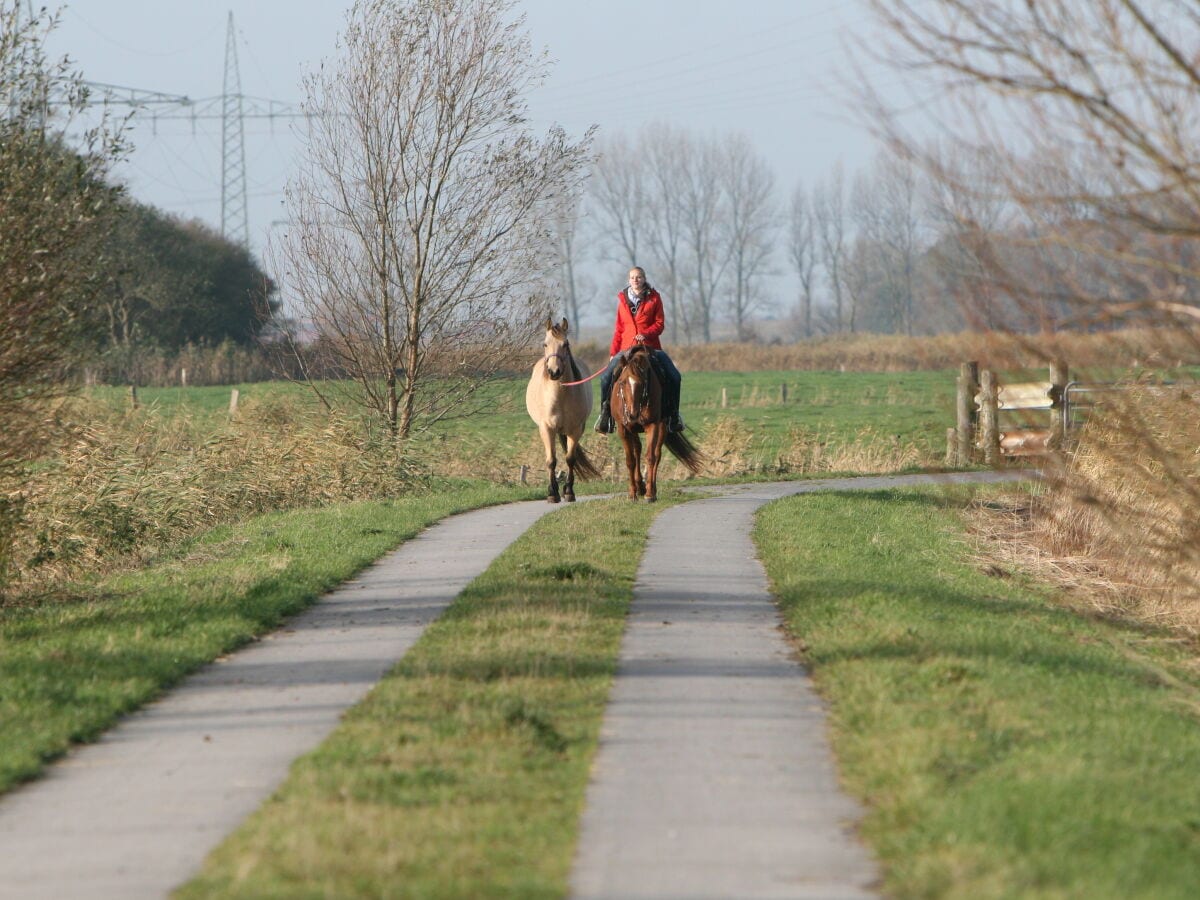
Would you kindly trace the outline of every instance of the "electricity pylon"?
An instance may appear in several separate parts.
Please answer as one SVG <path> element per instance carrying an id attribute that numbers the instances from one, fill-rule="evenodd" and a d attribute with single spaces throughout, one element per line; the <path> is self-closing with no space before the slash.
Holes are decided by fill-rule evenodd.
<path id="1" fill-rule="evenodd" d="M 92 93 L 88 105 L 131 106 L 139 119 L 149 118 L 153 124 L 163 120 L 185 120 L 193 122 L 221 119 L 222 133 L 221 235 L 248 249 L 249 229 L 244 134 L 245 119 L 287 120 L 305 116 L 298 106 L 278 101 L 247 96 L 241 93 L 233 13 L 229 11 L 228 18 L 223 87 L 221 95 L 193 100 L 185 96 L 86 81 Z"/>
<path id="2" fill-rule="evenodd" d="M 230 10 L 228 20 L 223 90 L 222 147 L 222 183 L 221 206 L 222 235 L 244 247 L 248 247 L 248 227 L 245 156 L 242 101 L 233 16 Z"/>

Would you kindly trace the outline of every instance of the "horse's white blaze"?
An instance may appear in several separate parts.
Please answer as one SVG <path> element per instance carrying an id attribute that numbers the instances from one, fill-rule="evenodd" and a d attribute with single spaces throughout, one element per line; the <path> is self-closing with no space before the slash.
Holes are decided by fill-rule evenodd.
<path id="1" fill-rule="evenodd" d="M 630 377 L 629 382 L 631 389 L 636 390 L 637 386 L 637 381 L 635 377 Z"/>

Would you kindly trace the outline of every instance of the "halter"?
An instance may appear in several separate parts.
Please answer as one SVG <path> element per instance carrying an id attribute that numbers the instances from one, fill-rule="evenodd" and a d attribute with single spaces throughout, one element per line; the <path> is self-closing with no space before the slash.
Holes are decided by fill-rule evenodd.
<path id="1" fill-rule="evenodd" d="M 570 349 L 569 341 L 564 339 L 559 349 L 544 356 L 543 361 L 546 365 L 552 358 L 557 358 L 564 369 L 564 374 L 570 375 L 573 374 L 572 361 L 572 355 Z"/>

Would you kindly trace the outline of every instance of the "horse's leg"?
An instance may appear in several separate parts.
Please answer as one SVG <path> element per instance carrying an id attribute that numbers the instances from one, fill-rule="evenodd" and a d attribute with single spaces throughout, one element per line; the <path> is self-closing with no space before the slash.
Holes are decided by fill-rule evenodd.
<path id="1" fill-rule="evenodd" d="M 560 436 L 565 461 L 567 468 L 567 476 L 562 495 L 567 502 L 575 502 L 576 498 L 573 488 L 575 476 L 576 440 L 566 435 Z"/>
<path id="2" fill-rule="evenodd" d="M 641 436 L 635 432 L 633 436 L 635 444 L 635 466 L 637 486 L 637 493 L 639 497 L 644 496 L 646 492 L 646 487 L 642 472 L 642 466 L 643 460 Z"/>
<path id="3" fill-rule="evenodd" d="M 560 497 L 556 474 L 555 436 L 546 425 L 541 425 L 540 429 L 545 451 L 545 455 L 549 478 L 549 483 L 547 499 L 550 503 L 560 503 Z"/>
<path id="4" fill-rule="evenodd" d="M 637 488 L 640 475 L 639 469 L 640 465 L 640 443 L 636 433 L 625 431 L 622 427 L 620 435 L 625 451 L 625 458 L 629 480 L 629 496 L 630 500 L 636 500 L 638 496 Z"/>
<path id="5" fill-rule="evenodd" d="M 657 473 L 661 457 L 663 443 L 668 425 L 665 421 L 660 421 L 647 426 L 647 450 L 646 454 L 647 486 L 647 500 L 654 503 L 657 499 Z"/>

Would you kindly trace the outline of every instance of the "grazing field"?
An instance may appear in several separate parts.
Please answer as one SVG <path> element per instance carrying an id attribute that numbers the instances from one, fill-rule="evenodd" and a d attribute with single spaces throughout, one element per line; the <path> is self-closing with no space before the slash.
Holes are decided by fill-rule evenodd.
<path id="1" fill-rule="evenodd" d="M 898 471 L 941 466 L 945 453 L 945 429 L 953 424 L 954 372 L 872 373 L 759 371 L 684 373 L 681 409 L 695 441 L 712 460 L 711 477 L 784 477 L 815 472 Z M 531 484 L 543 483 L 542 445 L 523 405 L 527 377 L 516 377 L 492 383 L 483 394 L 487 414 L 436 423 L 418 451 L 425 464 L 440 474 L 510 483 L 520 481 L 522 465 Z M 139 391 L 140 404 L 167 417 L 182 415 L 219 422 L 227 420 L 231 387 L 147 388 Z M 265 383 L 238 386 L 240 416 L 253 417 L 255 411 L 297 406 L 320 417 L 320 402 L 301 384 Z M 623 480 L 623 457 L 618 439 L 592 433 L 590 425 L 583 442 L 589 453 L 606 465 L 605 492 Z M 128 389 L 96 388 L 90 398 L 112 411 L 129 405 Z M 668 463 L 669 477 L 682 478 L 686 473 Z"/>

